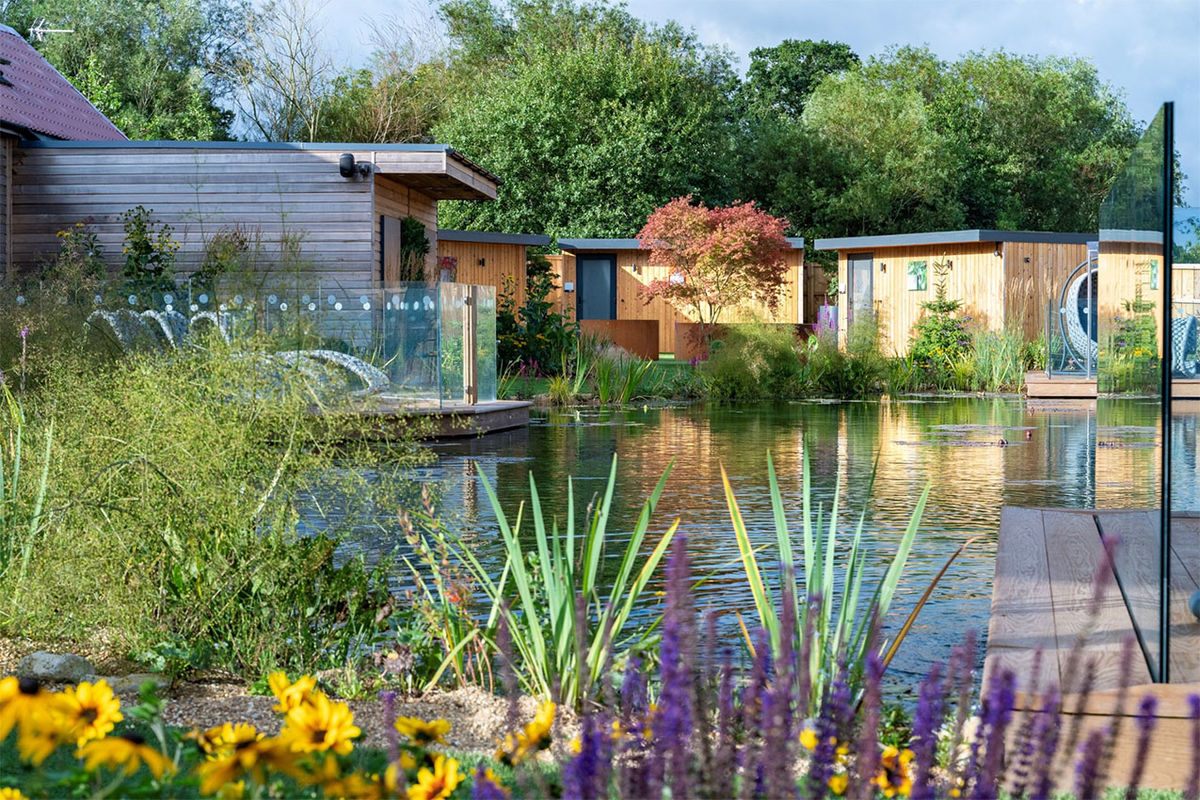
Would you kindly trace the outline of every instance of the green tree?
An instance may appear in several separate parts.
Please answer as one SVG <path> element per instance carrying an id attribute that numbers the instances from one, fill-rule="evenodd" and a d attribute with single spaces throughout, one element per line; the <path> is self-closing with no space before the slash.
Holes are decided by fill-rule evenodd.
<path id="1" fill-rule="evenodd" d="M 247 0 L 34 0 L 10 3 L 4 10 L 4 20 L 25 34 L 32 20 L 45 18 L 52 27 L 72 29 L 72 33 L 51 34 L 33 45 L 102 110 L 126 135 L 136 139 L 229 139 L 232 114 L 221 105 L 230 88 L 220 77 L 221 67 L 240 47 L 236 34 L 239 22 L 249 10 Z"/>
<path id="2" fill-rule="evenodd" d="M 774 47 L 753 49 L 750 53 L 750 63 L 742 90 L 748 110 L 759 114 L 771 112 L 798 118 L 803 111 L 805 103 L 816 87 L 827 75 L 836 74 L 861 65 L 860 59 L 847 44 L 837 42 L 787 39 Z"/>
<path id="3" fill-rule="evenodd" d="M 671 24 L 657 28 L 636 20 L 622 8 L 563 0 L 514 0 L 502 9 L 481 0 L 454 0 L 442 7 L 452 45 L 448 69 L 452 95 L 433 134 L 504 178 L 497 203 L 444 203 L 441 222 L 448 227 L 502 230 L 581 236 L 627 236 L 640 227 L 652 210 L 673 197 L 690 194 L 709 201 L 724 198 L 733 137 L 732 91 L 737 84 L 726 53 L 699 45 L 694 36 Z"/>

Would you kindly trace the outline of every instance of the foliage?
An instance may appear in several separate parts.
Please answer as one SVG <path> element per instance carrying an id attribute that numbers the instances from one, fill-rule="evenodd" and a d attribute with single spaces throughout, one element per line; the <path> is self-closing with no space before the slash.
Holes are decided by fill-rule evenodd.
<path id="1" fill-rule="evenodd" d="M 92 281 L 104 278 L 106 270 L 102 246 L 96 233 L 90 224 L 79 221 L 72 227 L 57 231 L 56 236 L 59 240 L 59 250 L 56 258 L 42 270 L 42 276 L 48 280 L 72 283 L 76 281 Z"/>
<path id="2" fill-rule="evenodd" d="M 553 374 L 563 366 L 566 355 L 574 350 L 579 337 L 578 325 L 566 315 L 555 310 L 554 305 L 548 298 L 555 286 L 553 273 L 539 271 L 528 274 L 524 303 L 518 308 L 515 299 L 515 286 L 507 277 L 497 302 L 497 334 L 499 342 L 498 359 L 501 370 L 513 367 L 523 368 L 533 375 Z"/>
<path id="3" fill-rule="evenodd" d="M 515 665 L 525 691 L 576 708 L 603 677 L 612 657 L 645 635 L 626 631 L 626 623 L 669 544 L 678 524 L 673 524 L 652 544 L 645 537 L 670 469 L 664 474 L 641 510 L 636 527 L 617 552 L 610 554 L 607 526 L 617 477 L 617 463 L 615 457 L 603 495 L 589 503 L 584 530 L 577 530 L 573 482 L 568 481 L 565 529 L 561 534 L 557 517 L 547 525 L 535 482 L 530 476 L 530 503 L 535 549 L 527 554 L 520 513 L 511 525 L 485 474 L 479 475 L 495 514 L 506 552 L 505 566 L 498 579 L 465 544 L 444 542 L 449 552 L 469 569 L 472 579 L 492 604 L 488 619 L 488 634 L 502 618 L 517 657 Z M 604 566 L 613 557 L 618 565 L 614 574 Z M 644 543 L 649 549 L 638 567 Z"/>
<path id="4" fill-rule="evenodd" d="M 924 312 L 913 328 L 909 349 L 913 359 L 924 374 L 927 383 L 940 387 L 954 386 L 956 365 L 970 358 L 972 351 L 972 340 L 967 327 L 970 318 L 954 316 L 962 304 L 960 300 L 947 298 L 946 277 L 951 266 L 945 261 L 935 261 L 932 266 L 936 277 L 935 286 L 935 299 L 920 303 Z"/>
<path id="5" fill-rule="evenodd" d="M 230 87 L 219 76 L 223 66 L 243 47 L 237 35 L 241 20 L 249 13 L 249 4 L 238 0 L 35 0 L 18 0 L 5 8 L 5 22 L 24 32 L 36 18 L 47 18 L 52 27 L 72 29 L 72 34 L 50 35 L 32 44 L 131 139 L 213 140 L 230 138 L 231 113 L 220 106 Z"/>
<path id="6" fill-rule="evenodd" d="M 695 35 L 672 23 L 660 27 L 636 19 L 623 7 L 577 0 L 513 0 L 499 5 L 483 0 L 451 0 L 440 7 L 451 42 L 447 80 L 453 89 L 433 133 L 435 140 L 449 142 L 504 178 L 497 203 L 447 202 L 440 207 L 441 221 L 445 227 L 583 236 L 629 236 L 654 209 L 674 197 L 692 193 L 710 202 L 725 199 L 728 159 L 735 131 L 730 96 L 737 80 L 726 52 L 700 44 Z"/>
<path id="7" fill-rule="evenodd" d="M 399 281 L 421 281 L 426 280 L 425 260 L 430 251 L 431 247 L 424 224 L 413 216 L 406 216 L 401 219 L 400 270 Z"/>
<path id="8" fill-rule="evenodd" d="M 844 397 L 863 397 L 881 394 L 887 383 L 890 370 L 889 359 L 880 351 L 877 320 L 871 315 L 860 315 L 847 330 L 845 350 L 839 348 L 835 332 L 809 338 L 805 358 L 804 380 L 809 392 L 825 396 Z"/>
<path id="9" fill-rule="evenodd" d="M 298 371 L 281 370 L 266 359 L 267 340 L 248 340 L 229 350 L 214 339 L 207 348 L 102 361 L 76 347 L 55 348 L 52 322 L 33 318 L 41 337 L 28 355 L 33 379 L 20 402 L 21 425 L 6 433 L 3 451 L 8 473 L 20 452 L 20 483 L 7 482 L 5 535 L 23 565 L 0 576 L 0 594 L 6 598 L 0 626 L 7 634 L 87 640 L 103 629 L 117 648 L 146 653 L 165 641 L 191 653 L 212 650 L 212 664 L 246 674 L 279 665 L 306 668 L 340 665 L 390 635 L 385 608 L 393 608 L 384 563 L 369 569 L 360 557 L 346 559 L 339 548 L 357 510 L 392 502 L 407 485 L 398 469 L 418 454 L 399 439 L 385 461 L 371 453 L 380 470 L 372 480 L 334 468 L 337 459 L 366 448 L 356 418 L 310 412 L 330 399 Z M 334 490 L 344 499 L 336 517 L 324 509 L 306 512 L 304 523 L 329 535 L 301 536 L 297 509 Z M 60 335 L 80 339 L 78 325 Z M 97 575 L 119 575 L 117 580 L 98 580 Z"/>
<path id="10" fill-rule="evenodd" d="M 189 278 L 192 289 L 212 290 L 220 277 L 227 275 L 243 277 L 252 273 L 263 254 L 261 230 L 248 228 L 239 224 L 224 227 L 205 239 L 203 259 L 200 266 Z"/>
<path id="11" fill-rule="evenodd" d="M 802 366 L 794 333 L 786 327 L 767 324 L 743 324 L 728 327 L 718 340 L 711 344 L 709 359 L 700 367 L 712 396 L 725 399 L 766 399 L 792 397 L 799 392 Z"/>
<path id="12" fill-rule="evenodd" d="M 123 252 L 126 258 L 121 272 L 131 288 L 138 290 L 152 290 L 160 288 L 173 288 L 175 256 L 181 244 L 172 237 L 173 228 L 168 224 L 156 222 L 150 210 L 139 205 L 124 212 L 121 217 L 124 231 L 124 243 Z"/>
<path id="13" fill-rule="evenodd" d="M 998 392 L 1008 390 L 1019 390 L 1025 380 L 1026 352 L 1027 348 L 1019 331 L 1007 329 L 1002 332 L 980 332 L 975 335 L 972 349 L 974 377 L 978 388 L 986 392 Z"/>
<path id="14" fill-rule="evenodd" d="M 761 115 L 770 113 L 796 118 L 801 116 L 807 100 L 826 76 L 846 71 L 860 65 L 860 59 L 847 44 L 839 42 L 786 39 L 774 47 L 759 47 L 751 51 L 746 80 L 740 90 L 749 112 Z"/>
<path id="15" fill-rule="evenodd" d="M 723 208 L 709 208 L 688 196 L 678 198 L 657 209 L 649 216 L 637 237 L 640 247 L 651 250 L 651 261 L 671 268 L 668 279 L 651 281 L 640 290 L 646 298 L 661 297 L 681 310 L 686 310 L 703 326 L 715 325 L 724 311 L 756 299 L 771 309 L 776 307 L 782 294 L 786 264 L 784 257 L 789 247 L 785 237 L 787 222 L 756 208 L 753 203 L 739 203 Z"/>
<path id="16" fill-rule="evenodd" d="M 1100 350 L 1098 361 L 1100 391 L 1110 393 L 1155 393 L 1160 385 L 1160 360 L 1158 356 L 1158 325 L 1154 316 L 1155 302 L 1144 298 L 1143 282 L 1136 284 L 1134 298 L 1122 301 L 1123 313 L 1114 317 L 1105 347 Z"/>
<path id="17" fill-rule="evenodd" d="M 730 482 L 722 469 L 726 498 L 746 574 L 762 626 L 769 632 L 773 656 L 778 660 L 796 652 L 809 656 L 809 697 L 801 699 L 813 708 L 827 695 L 840 670 L 845 670 L 842 680 L 860 681 L 865 673 L 867 659 L 873 652 L 881 656 L 885 646 L 877 642 L 878 651 L 871 651 L 871 626 L 881 623 L 890 606 L 913 543 L 931 489 L 924 489 L 884 576 L 868 595 L 864 590 L 865 550 L 860 548 L 865 517 L 865 509 L 855 529 L 850 547 L 839 571 L 839 554 L 847 552 L 838 543 L 840 475 L 826 524 L 823 505 L 812 509 L 809 465 L 806 455 L 803 462 L 801 500 L 803 509 L 801 553 L 795 554 L 773 465 L 768 454 L 769 485 L 781 574 L 778 591 L 785 614 L 794 613 L 799 627 L 791 632 L 794 637 L 801 631 L 812 633 L 811 642 L 797 638 L 785 643 L 782 638 L 783 625 L 774 599 L 769 595 Z M 852 684 L 849 688 L 856 690 L 862 687 Z"/>

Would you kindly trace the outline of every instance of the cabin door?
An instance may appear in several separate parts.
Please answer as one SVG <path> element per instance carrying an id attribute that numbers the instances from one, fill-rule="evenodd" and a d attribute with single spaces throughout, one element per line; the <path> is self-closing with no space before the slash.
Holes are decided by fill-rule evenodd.
<path id="1" fill-rule="evenodd" d="M 615 255 L 599 255 L 578 256 L 576 261 L 577 303 L 577 319 L 603 319 L 612 320 L 616 318 L 616 294 L 617 280 Z"/>
<path id="2" fill-rule="evenodd" d="M 873 311 L 873 254 L 854 254 L 848 256 L 848 277 L 849 283 L 847 290 L 849 300 L 847 322 L 848 326 L 852 326 L 859 318 L 869 318 Z"/>
<path id="3" fill-rule="evenodd" d="M 380 280 L 386 284 L 394 283 L 400 280 L 402 267 L 401 234 L 402 225 L 398 218 L 382 215 L 380 219 L 381 232 L 380 263 Z"/>

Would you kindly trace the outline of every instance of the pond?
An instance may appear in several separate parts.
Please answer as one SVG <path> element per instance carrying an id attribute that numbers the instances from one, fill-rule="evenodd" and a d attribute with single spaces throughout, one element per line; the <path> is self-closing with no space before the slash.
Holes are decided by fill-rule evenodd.
<path id="1" fill-rule="evenodd" d="M 614 453 L 619 461 L 611 535 L 620 539 L 631 531 L 642 503 L 670 463 L 675 463 L 651 528 L 651 540 L 677 518 L 689 542 L 697 575 L 711 576 L 698 591 L 697 606 L 740 610 L 750 625 L 755 616 L 720 483 L 720 466 L 725 465 L 755 543 L 774 542 L 765 454 L 772 453 L 793 531 L 799 531 L 802 458 L 810 460 L 815 499 L 828 509 L 840 473 L 845 541 L 862 513 L 872 583 L 882 575 L 925 485 L 931 487 L 930 499 L 888 623 L 891 631 L 901 623 L 939 569 L 962 543 L 977 536 L 940 583 L 888 672 L 891 694 L 901 694 L 971 628 L 986 636 L 1000 509 L 1004 505 L 1074 507 L 1156 507 L 1157 405 L 1135 400 L 1101 401 L 1099 409 L 1065 402 L 1033 409 L 1019 398 L 920 398 L 859 402 L 797 402 L 773 404 L 652 406 L 616 410 L 593 408 L 536 412 L 529 428 L 470 440 L 432 444 L 438 460 L 418 470 L 422 480 L 439 483 L 449 527 L 476 537 L 478 552 L 499 562 L 500 547 L 491 510 L 475 470 L 481 469 L 496 488 L 510 519 L 529 496 L 528 473 L 533 473 L 547 514 L 565 514 L 567 476 L 574 476 L 578 507 L 603 488 Z M 1196 497 L 1196 416 L 1177 419 L 1175 453 L 1189 465 L 1190 486 L 1176 486 L 1176 496 Z M 650 595 L 640 612 L 648 620 L 662 599 Z M 739 637 L 734 617 L 725 616 L 729 642 Z"/>

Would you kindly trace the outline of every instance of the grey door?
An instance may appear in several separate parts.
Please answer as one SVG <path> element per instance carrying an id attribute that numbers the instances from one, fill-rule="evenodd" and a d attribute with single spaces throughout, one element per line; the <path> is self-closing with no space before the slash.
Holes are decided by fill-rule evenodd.
<path id="1" fill-rule="evenodd" d="M 873 312 L 873 255 L 869 254 L 854 254 L 848 256 L 848 314 L 847 319 L 848 325 L 853 325 L 860 316 L 867 317 Z"/>
<path id="2" fill-rule="evenodd" d="M 576 263 L 577 301 L 577 319 L 616 319 L 616 255 L 588 256 L 578 256 Z"/>

